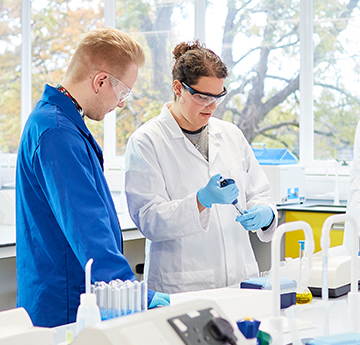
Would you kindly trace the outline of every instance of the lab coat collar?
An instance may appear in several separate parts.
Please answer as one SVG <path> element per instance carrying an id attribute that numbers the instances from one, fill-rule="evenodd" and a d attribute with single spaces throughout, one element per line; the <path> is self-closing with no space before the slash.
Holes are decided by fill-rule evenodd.
<path id="1" fill-rule="evenodd" d="M 164 105 L 160 115 L 162 119 L 162 120 L 172 132 L 174 138 L 179 138 L 184 137 L 184 135 L 180 127 L 174 118 L 169 110 L 169 108 L 172 104 L 174 102 L 169 102 L 165 104 Z M 208 124 L 208 128 L 209 128 L 208 132 L 215 138 L 222 133 L 223 130 L 217 125 L 217 121 L 221 121 L 213 118 L 210 118 Z"/>
<path id="2" fill-rule="evenodd" d="M 42 101 L 53 104 L 60 108 L 63 112 L 64 117 L 65 116 L 79 128 L 87 137 L 90 135 L 90 131 L 86 126 L 84 121 L 76 107 L 70 98 L 55 88 L 47 84 L 46 85 L 42 97 Z"/>
<path id="3" fill-rule="evenodd" d="M 209 146 L 209 163 L 213 161 L 216 157 L 220 148 L 219 138 L 222 134 L 223 130 L 218 124 L 219 119 L 210 118 L 208 124 Z M 181 138 L 185 138 L 184 134 L 178 124 L 169 110 L 169 108 L 173 102 L 165 103 L 161 112 L 160 117 L 171 133 L 171 134 L 174 139 Z M 188 148 L 192 153 L 196 153 L 201 159 L 204 159 L 200 153 L 193 146 L 187 139 L 185 142 Z"/>
<path id="4" fill-rule="evenodd" d="M 61 92 L 57 89 L 47 84 L 46 85 L 42 97 L 42 101 L 53 104 L 58 107 L 62 110 L 62 115 L 68 119 L 74 124 L 75 124 L 87 139 L 94 150 L 98 159 L 102 169 L 103 169 L 104 163 L 103 155 L 101 147 L 97 143 L 90 132 L 75 105 L 70 98 Z"/>

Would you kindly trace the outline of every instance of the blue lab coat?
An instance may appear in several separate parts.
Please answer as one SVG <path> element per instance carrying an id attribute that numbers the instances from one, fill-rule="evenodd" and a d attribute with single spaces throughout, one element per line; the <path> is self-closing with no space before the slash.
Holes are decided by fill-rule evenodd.
<path id="1" fill-rule="evenodd" d="M 46 85 L 41 99 L 30 115 L 23 132 L 19 148 L 16 177 L 17 295 L 17 306 L 26 308 L 35 326 L 53 327 L 75 321 L 80 295 L 85 290 L 85 264 L 91 258 L 95 259 L 92 268 L 92 281 L 108 281 L 118 278 L 134 280 L 135 276 L 122 252 L 122 235 L 115 208 L 103 171 L 103 158 L 102 151 L 89 131 L 71 99 L 54 88 Z"/>

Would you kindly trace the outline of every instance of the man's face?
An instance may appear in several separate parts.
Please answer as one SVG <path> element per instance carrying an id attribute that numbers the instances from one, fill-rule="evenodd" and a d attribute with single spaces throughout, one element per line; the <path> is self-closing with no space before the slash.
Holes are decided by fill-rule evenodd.
<path id="1" fill-rule="evenodd" d="M 89 103 L 93 105 L 88 108 L 85 114 L 89 118 L 96 121 L 100 121 L 103 120 L 106 114 L 112 111 L 117 107 L 123 108 L 125 104 L 124 96 L 128 94 L 129 90 L 133 88 L 138 75 L 138 66 L 134 63 L 127 68 L 126 72 L 121 75 L 116 74 L 116 70 L 112 71 L 100 72 L 93 78 L 96 80 L 98 93 L 94 95 Z"/>

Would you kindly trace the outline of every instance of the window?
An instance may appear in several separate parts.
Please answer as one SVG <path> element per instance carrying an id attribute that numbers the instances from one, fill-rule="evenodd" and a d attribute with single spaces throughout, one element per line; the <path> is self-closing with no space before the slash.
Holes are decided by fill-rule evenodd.
<path id="1" fill-rule="evenodd" d="M 124 154 L 127 140 L 133 131 L 149 119 L 159 114 L 164 103 L 173 100 L 171 69 L 172 63 L 172 50 L 176 44 L 182 41 L 191 41 L 194 37 L 194 1 L 163 1 L 149 2 L 145 1 L 141 3 L 116 0 L 116 27 L 129 33 L 144 46 L 146 57 L 146 62 L 144 67 L 140 70 L 138 78 L 134 88 L 135 94 L 127 102 L 123 109 L 118 109 L 116 113 L 116 157 Z"/>
<path id="2" fill-rule="evenodd" d="M 288 0 L 285 7 L 283 1 L 228 2 L 227 7 L 219 2 L 213 2 L 207 7 L 206 18 L 207 23 L 206 38 L 207 45 L 215 48 L 230 68 L 232 74 L 227 84 L 232 93 L 220 107 L 217 115 L 238 125 L 244 132 L 249 141 L 265 143 L 267 147 L 286 147 L 299 158 L 300 154 L 299 131 L 300 109 L 300 2 Z M 351 160 L 354 134 L 359 115 L 358 69 L 360 60 L 357 51 L 359 36 L 359 10 L 353 1 L 314 1 L 313 7 L 314 19 L 314 37 L 302 37 L 313 42 L 314 89 L 314 160 Z M 307 121 L 311 121 L 311 114 L 305 113 L 300 115 Z M 306 133 L 306 138 L 311 138 L 312 133 Z M 308 12 L 302 16 L 309 16 Z"/>
<path id="3" fill-rule="evenodd" d="M 176 43 L 194 39 L 196 30 L 204 35 L 206 45 L 220 55 L 228 66 L 230 73 L 226 86 L 230 92 L 226 99 L 219 107 L 215 115 L 239 126 L 251 143 L 262 142 L 268 147 L 286 147 L 299 159 L 301 151 L 307 153 L 306 163 L 314 166 L 318 160 L 351 160 L 355 129 L 359 116 L 359 57 L 357 53 L 360 17 L 358 2 L 348 0 L 314 1 L 312 8 L 310 3 L 296 0 L 253 1 L 249 2 L 190 0 L 175 1 L 169 0 L 65 0 L 32 0 L 26 14 L 31 20 L 31 88 L 21 87 L 21 76 L 25 74 L 27 69 L 21 61 L 21 0 L 4 0 L 0 9 L 2 41 L 0 45 L 1 90 L 0 99 L 0 152 L 16 154 L 21 132 L 22 93 L 27 93 L 31 101 L 30 109 L 40 97 L 45 82 L 54 85 L 60 81 L 76 44 L 84 34 L 93 28 L 112 25 L 129 33 L 143 45 L 146 53 L 146 64 L 140 71 L 134 95 L 127 103 L 125 108 L 108 115 L 102 123 L 86 122 L 104 150 L 107 166 L 121 165 L 121 157 L 124 153 L 127 138 L 138 126 L 159 113 L 164 102 L 172 100 L 171 76 L 172 50 Z M 300 3 L 310 4 L 313 14 L 313 35 L 307 33 L 307 38 L 313 46 L 313 88 L 310 111 L 301 110 L 300 93 L 300 52 L 303 56 L 300 44 Z M 206 11 L 196 13 L 197 8 L 206 7 Z M 301 125 L 311 123 L 314 117 L 314 127 Z"/>
<path id="4" fill-rule="evenodd" d="M 359 68 L 360 60 L 358 49 L 360 42 L 360 16 L 359 9 L 352 1 L 314 1 L 314 8 L 314 127 L 314 159 L 319 160 L 336 159 L 342 161 L 352 160 L 352 150 L 356 126 L 360 116 Z"/>
<path id="5" fill-rule="evenodd" d="M 8 153 L 16 153 L 20 137 L 20 127 L 21 97 L 20 91 L 21 75 L 21 23 L 20 19 L 21 15 L 21 0 L 15 0 L 13 1 L 3 1 L 0 9 L 1 23 L 0 29 L 1 33 L 0 52 L 0 151 Z"/>

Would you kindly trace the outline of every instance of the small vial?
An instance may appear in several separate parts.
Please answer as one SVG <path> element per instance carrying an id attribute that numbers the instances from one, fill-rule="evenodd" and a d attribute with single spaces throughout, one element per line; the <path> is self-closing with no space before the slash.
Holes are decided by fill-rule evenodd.
<path id="1" fill-rule="evenodd" d="M 96 296 L 97 305 L 99 306 L 101 315 L 101 319 L 103 320 L 107 319 L 105 317 L 105 313 L 106 295 L 106 283 L 102 281 L 100 282 L 95 282 L 95 284 L 93 290 Z"/>
<path id="2" fill-rule="evenodd" d="M 125 283 L 125 285 L 128 291 L 127 300 L 127 314 L 130 314 L 134 312 L 134 289 L 133 282 L 129 281 L 131 280 L 126 280 Z"/>
<path id="3" fill-rule="evenodd" d="M 139 282 L 138 281 L 134 281 L 133 283 L 134 301 L 133 308 L 134 312 L 140 312 L 141 310 L 141 287 Z"/>
<path id="4" fill-rule="evenodd" d="M 72 343 L 73 341 L 73 329 L 69 326 L 67 326 L 66 329 L 66 339 L 65 341 L 66 345 L 68 345 Z"/>
<path id="5" fill-rule="evenodd" d="M 141 294 L 141 311 L 146 311 L 148 308 L 148 285 L 146 281 L 142 281 L 140 282 Z"/>
<path id="6" fill-rule="evenodd" d="M 121 315 L 120 302 L 120 289 L 117 282 L 116 281 L 112 281 L 109 283 L 111 298 L 111 304 L 110 308 L 111 312 L 111 317 L 114 318 L 118 317 Z"/>
<path id="7" fill-rule="evenodd" d="M 127 285 L 126 287 L 124 283 L 120 288 L 121 302 L 121 315 L 127 315 L 128 311 L 128 292 Z"/>

